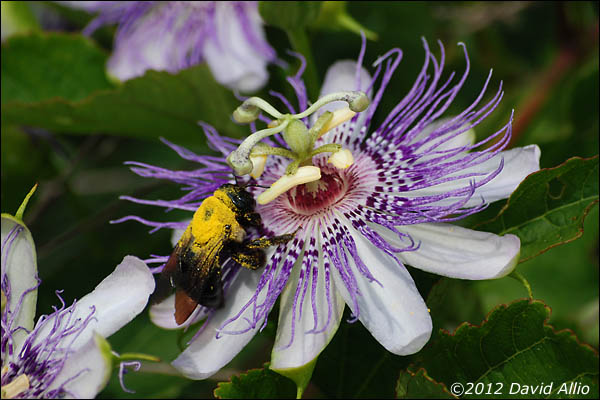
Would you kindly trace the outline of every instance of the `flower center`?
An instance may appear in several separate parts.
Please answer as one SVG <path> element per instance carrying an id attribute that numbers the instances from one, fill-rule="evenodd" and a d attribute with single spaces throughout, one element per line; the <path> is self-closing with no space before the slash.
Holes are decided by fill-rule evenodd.
<path id="1" fill-rule="evenodd" d="M 298 213 L 302 214 L 309 215 L 319 212 L 336 203 L 343 198 L 347 191 L 348 185 L 344 178 L 339 175 L 336 170 L 327 170 L 327 172 L 322 172 L 321 177 L 319 180 L 296 186 L 287 192 L 287 198 L 291 207 Z"/>

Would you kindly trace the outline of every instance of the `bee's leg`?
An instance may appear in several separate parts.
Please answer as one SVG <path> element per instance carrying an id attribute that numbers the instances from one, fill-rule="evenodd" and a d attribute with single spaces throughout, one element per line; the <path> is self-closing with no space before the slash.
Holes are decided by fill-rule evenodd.
<path id="1" fill-rule="evenodd" d="M 231 250 L 230 257 L 236 262 L 245 268 L 253 270 L 257 269 L 261 267 L 265 264 L 265 255 L 263 251 L 259 248 L 249 248 L 246 244 L 233 242 L 231 245 Z"/>
<path id="2" fill-rule="evenodd" d="M 266 237 L 260 238 L 253 240 L 246 244 L 247 247 L 251 249 L 260 249 L 268 247 L 286 243 L 293 239 L 296 234 L 301 228 L 300 226 L 297 230 L 292 233 L 282 235 L 268 238 Z"/>

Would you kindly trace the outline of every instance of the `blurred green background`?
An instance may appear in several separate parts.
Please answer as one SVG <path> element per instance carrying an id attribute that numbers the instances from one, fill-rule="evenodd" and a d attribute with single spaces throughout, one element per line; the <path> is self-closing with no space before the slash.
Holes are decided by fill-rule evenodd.
<path id="1" fill-rule="evenodd" d="M 512 147 L 535 143 L 542 149 L 541 167 L 553 167 L 574 156 L 589 157 L 598 154 L 598 2 L 348 2 L 347 12 L 369 30 L 378 33 L 378 40 L 367 42 L 366 67 L 390 48 L 399 47 L 405 54 L 377 112 L 375 124 L 400 100 L 411 86 L 425 58 L 420 37 L 425 37 L 437 55 L 436 39 L 443 41 L 447 58 L 446 77 L 452 70 L 462 73 L 465 63 L 458 41 L 467 44 L 472 73 L 447 114 L 457 113 L 471 103 L 483 84 L 490 68 L 494 68 L 490 96 L 502 79 L 506 95 L 498 108 L 476 131 L 483 138 L 503 124 L 515 109 Z M 77 133 L 6 123 L 3 118 L 1 134 L 1 211 L 13 213 L 35 181 L 40 185 L 24 216 L 37 245 L 39 274 L 44 282 L 39 290 L 38 315 L 51 312 L 51 306 L 58 303 L 54 290 L 63 289 L 67 303 L 88 293 L 129 253 L 146 259 L 150 254 L 170 254 L 170 232 L 162 231 L 149 235 L 148 228 L 134 222 L 111 225 L 108 221 L 133 214 L 152 220 L 178 220 L 190 217 L 187 213 L 142 206 L 117 199 L 121 195 L 155 199 L 170 199 L 181 195 L 175 185 L 144 179 L 130 172 L 123 162 L 133 160 L 173 169 L 194 169 L 158 140 L 159 135 L 176 142 L 177 133 L 167 128 L 158 135 L 149 120 L 146 135 L 122 135 L 91 130 Z M 521 273 L 529 280 L 535 297 L 547 303 L 553 310 L 550 322 L 558 329 L 571 328 L 581 339 L 598 349 L 598 209 L 596 205 L 586 220 L 583 238 L 556 248 L 519 266 Z M 272 311 L 268 328 L 256 337 L 230 365 L 209 380 L 196 382 L 166 375 L 140 373 L 126 375 L 126 384 L 138 393 L 124 394 L 115 378 L 99 397 L 211 397 L 217 382 L 251 368 L 260 368 L 270 357 L 277 313 Z M 445 307 L 433 313 L 435 328 L 453 329 L 464 320 L 478 324 L 494 306 L 527 296 L 522 284 L 509 278 L 485 282 L 452 281 Z M 179 333 L 155 328 L 145 312 L 108 340 L 116 352 L 146 352 L 170 362 L 178 353 Z M 312 24 L 307 31 L 318 76 L 321 80 L 330 64 L 341 59 L 356 59 L 360 48 L 360 37 L 350 32 Z M 368 335 L 360 323 L 350 325 L 345 323 L 319 360 L 314 376 L 325 376 L 343 341 L 355 336 L 381 353 L 386 351 Z M 37 12 L 46 7 L 54 18 L 62 18 L 67 29 L 77 32 L 90 20 L 87 15 L 50 4 L 33 2 Z M 266 26 L 267 37 L 280 56 L 295 64 L 284 52 L 291 47 L 288 37 L 278 27 Z M 306 397 L 328 397 L 341 394 L 316 377 L 307 390 Z M 271 82 L 259 95 L 266 98 L 269 87 L 290 93 L 283 85 L 284 71 L 271 65 Z M 107 55 L 110 50 L 112 29 L 104 28 L 92 36 Z M 411 270 L 424 296 L 438 277 Z M 200 129 L 197 135 L 184 143 L 193 151 L 208 152 Z M 402 358 L 384 354 L 380 368 L 390 363 L 398 368 L 407 363 Z M 378 395 L 389 397 L 393 393 L 384 388 Z M 375 395 L 357 390 L 354 396 Z M 207 118 L 199 108 L 197 120 Z M 237 130 L 220 132 L 237 136 Z"/>

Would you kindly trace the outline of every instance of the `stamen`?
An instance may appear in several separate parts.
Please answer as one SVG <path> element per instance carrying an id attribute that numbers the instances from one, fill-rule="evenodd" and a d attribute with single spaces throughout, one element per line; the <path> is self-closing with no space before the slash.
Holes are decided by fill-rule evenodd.
<path id="1" fill-rule="evenodd" d="M 328 160 L 328 163 L 332 163 L 336 167 L 341 169 L 345 169 L 352 165 L 354 161 L 352 153 L 347 149 L 343 149 L 339 151 L 332 154 Z"/>
<path id="2" fill-rule="evenodd" d="M 29 379 L 26 374 L 21 374 L 14 379 L 9 383 L 5 385 L 2 385 L 1 389 L 2 399 L 9 399 L 14 398 L 29 389 L 30 385 Z"/>
<path id="3" fill-rule="evenodd" d="M 319 168 L 314 166 L 304 166 L 298 168 L 295 174 L 289 175 L 285 174 L 270 186 L 270 188 L 266 190 L 257 197 L 257 204 L 267 204 L 281 194 L 298 185 L 318 180 L 321 178 L 321 173 Z"/>

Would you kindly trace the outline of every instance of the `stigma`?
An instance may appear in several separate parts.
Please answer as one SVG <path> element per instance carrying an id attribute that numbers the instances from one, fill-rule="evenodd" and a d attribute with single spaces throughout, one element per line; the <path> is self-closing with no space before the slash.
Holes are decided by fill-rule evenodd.
<path id="1" fill-rule="evenodd" d="M 257 198 L 258 204 L 266 204 L 294 187 L 321 179 L 320 168 L 313 165 L 313 157 L 323 153 L 331 153 L 328 162 L 338 169 L 345 169 L 351 166 L 354 161 L 352 153 L 340 144 L 330 143 L 317 146 L 315 142 L 325 134 L 368 108 L 370 101 L 364 92 L 356 91 L 332 93 L 322 97 L 303 112 L 296 114 L 282 114 L 263 99 L 252 96 L 234 111 L 233 116 L 238 123 L 249 123 L 255 121 L 262 111 L 274 118 L 265 129 L 256 132 L 247 137 L 226 159 L 236 175 L 249 175 L 255 179 L 260 178 L 266 166 L 268 156 L 280 156 L 290 159 L 284 174 Z M 301 120 L 314 113 L 325 105 L 334 101 L 344 101 L 349 105 L 334 112 L 323 111 L 310 128 Z M 273 147 L 261 142 L 266 137 L 280 133 L 287 147 Z"/>

